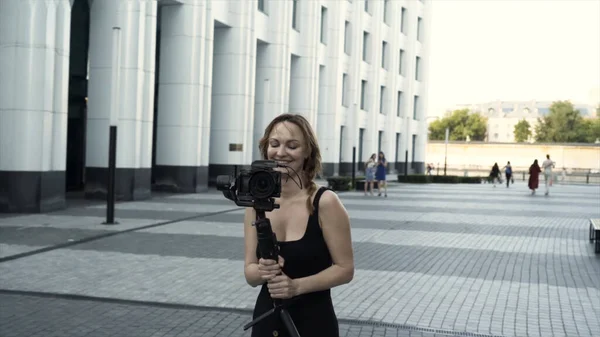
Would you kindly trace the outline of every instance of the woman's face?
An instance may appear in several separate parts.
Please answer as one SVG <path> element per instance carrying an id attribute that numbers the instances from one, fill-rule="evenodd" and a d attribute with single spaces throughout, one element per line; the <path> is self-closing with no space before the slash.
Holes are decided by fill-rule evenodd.
<path id="1" fill-rule="evenodd" d="M 304 162 L 307 157 L 307 149 L 305 140 L 300 128 L 296 124 L 288 122 L 281 122 L 274 127 L 269 137 L 267 152 L 267 159 L 274 160 L 283 165 L 289 166 L 299 174 L 303 168 Z M 288 173 L 287 168 L 277 168 L 277 170 L 283 173 Z M 290 170 L 290 174 L 296 179 L 294 171 Z"/>

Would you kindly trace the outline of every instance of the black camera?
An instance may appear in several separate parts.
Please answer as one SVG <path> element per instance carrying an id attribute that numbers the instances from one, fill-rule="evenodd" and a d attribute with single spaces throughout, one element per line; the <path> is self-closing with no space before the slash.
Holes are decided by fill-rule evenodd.
<path id="1" fill-rule="evenodd" d="M 274 198 L 280 197 L 281 193 L 281 173 L 273 169 L 280 166 L 276 161 L 268 160 L 256 160 L 251 165 L 250 170 L 241 170 L 237 177 L 228 175 L 219 175 L 216 182 L 217 190 L 222 191 L 224 196 L 228 199 L 234 201 L 236 205 L 244 207 L 253 207 L 255 210 L 267 212 L 280 207 L 275 202 Z"/>

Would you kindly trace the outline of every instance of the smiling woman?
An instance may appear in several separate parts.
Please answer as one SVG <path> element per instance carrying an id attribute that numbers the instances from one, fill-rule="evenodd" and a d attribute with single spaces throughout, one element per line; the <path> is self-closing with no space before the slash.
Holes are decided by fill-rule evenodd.
<path id="1" fill-rule="evenodd" d="M 318 187 L 314 180 L 321 167 L 321 156 L 316 137 L 308 121 L 302 115 L 282 114 L 275 118 L 267 127 L 259 145 L 263 159 L 274 160 L 288 167 L 279 169 L 283 173 L 281 197 L 278 201 L 280 207 L 267 215 L 280 245 L 280 261 L 262 259 L 258 250 L 256 232 L 252 225 L 257 216 L 252 208 L 246 209 L 244 224 L 245 242 L 245 278 L 252 287 L 262 285 L 252 316 L 256 318 L 273 308 L 272 299 L 293 300 L 288 310 L 301 336 L 339 336 L 338 322 L 330 295 L 330 288 L 352 281 L 354 271 L 353 255 L 348 214 L 336 194 L 324 187 Z M 286 336 L 287 332 L 277 315 L 271 315 L 253 327 L 252 336 L 268 336 L 273 335 Z"/>
<path id="2" fill-rule="evenodd" d="M 313 181 L 318 173 L 321 169 L 321 155 L 315 134 L 307 120 L 301 115 L 284 114 L 277 117 L 266 128 L 264 135 L 259 144 L 259 148 L 264 159 L 275 160 L 287 166 L 294 172 L 303 172 L 305 176 L 299 176 L 302 184 L 308 188 L 307 208 L 312 212 L 312 205 L 310 201 L 310 197 L 316 190 L 316 185 Z M 288 173 L 289 171 L 284 168 L 280 168 L 281 172 Z M 282 188 L 282 196 L 286 190 Z M 288 193 L 295 192 L 288 189 Z"/>

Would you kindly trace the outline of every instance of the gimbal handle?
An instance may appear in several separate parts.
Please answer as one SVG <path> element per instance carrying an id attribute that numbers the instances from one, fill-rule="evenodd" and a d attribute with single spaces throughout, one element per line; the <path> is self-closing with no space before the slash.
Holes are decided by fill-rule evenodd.
<path id="1" fill-rule="evenodd" d="M 277 239 L 275 234 L 272 229 L 270 221 L 265 215 L 265 211 L 256 211 L 257 215 L 257 218 L 253 224 L 256 227 L 257 235 L 258 246 L 261 257 L 265 259 L 270 259 L 278 261 L 279 251 L 279 247 Z"/>
<path id="2" fill-rule="evenodd" d="M 256 219 L 253 225 L 256 228 L 259 253 L 262 258 L 275 260 L 278 264 L 279 250 L 279 245 L 275 234 L 272 229 L 270 221 L 266 216 L 264 210 L 256 210 Z M 286 307 L 290 305 L 290 301 L 288 300 L 284 301 L 280 299 L 273 299 L 273 303 L 274 307 L 244 326 L 244 330 L 248 329 L 269 316 L 275 314 L 279 316 L 288 332 L 291 337 L 300 337 L 296 327 Z"/>

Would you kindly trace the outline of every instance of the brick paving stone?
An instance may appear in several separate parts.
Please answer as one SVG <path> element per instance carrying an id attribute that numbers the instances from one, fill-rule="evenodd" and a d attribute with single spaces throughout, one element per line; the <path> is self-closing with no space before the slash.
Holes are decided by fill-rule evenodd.
<path id="1" fill-rule="evenodd" d="M 600 329 L 600 266 L 587 237 L 587 216 L 600 217 L 600 189 L 581 186 L 555 186 L 549 197 L 529 195 L 524 184 L 511 185 L 510 189 L 485 185 L 396 185 L 388 189 L 388 198 L 364 197 L 360 191 L 339 194 L 352 219 L 356 273 L 353 281 L 332 291 L 337 314 L 344 323 L 354 319 L 393 324 L 393 328 L 366 324 L 341 324 L 342 336 L 430 336 L 437 331 L 451 332 L 455 335 L 554 336 L 594 336 Z M 104 228 L 97 223 L 104 211 L 101 205 L 86 206 L 52 214 L 0 218 L 0 250 L 11 253 L 47 245 L 98 230 L 117 231 L 194 215 L 203 217 L 118 235 L 78 245 L 0 263 L 0 288 L 25 291 L 41 291 L 163 303 L 208 306 L 215 308 L 198 315 L 198 310 L 171 309 L 158 306 L 138 306 L 93 301 L 84 309 L 80 301 L 23 296 L 10 300 L 26 307 L 52 308 L 46 312 L 58 312 L 52 320 L 45 320 L 38 310 L 22 309 L 19 320 L 1 310 L 0 325 L 28 336 L 76 335 L 113 336 L 121 334 L 151 336 L 236 336 L 247 319 L 246 315 L 221 311 L 216 308 L 252 309 L 258 289 L 248 287 L 243 278 L 243 246 L 241 220 L 243 211 L 217 193 L 175 195 L 145 201 L 119 204 L 117 217 L 122 216 L 123 225 Z M 231 211 L 213 216 L 205 216 L 213 210 Z M 116 328 L 102 323 L 110 321 Z M 9 300 L 0 295 L 3 304 Z"/>
<path id="2" fill-rule="evenodd" d="M 68 299 L 9 294 L 0 294 L 0 337 L 26 337 L 39 335 L 46 336 L 77 337 L 85 336 L 94 337 L 121 337 L 142 336 L 179 337 L 190 336 L 239 337 L 249 337 L 251 330 L 244 331 L 243 326 L 251 320 L 251 313 L 212 310 L 182 309 L 161 306 L 106 302 L 95 300 Z M 433 337 L 443 335 L 397 328 L 341 323 L 340 328 L 341 336 L 352 337 L 388 337 L 395 336 Z"/>

